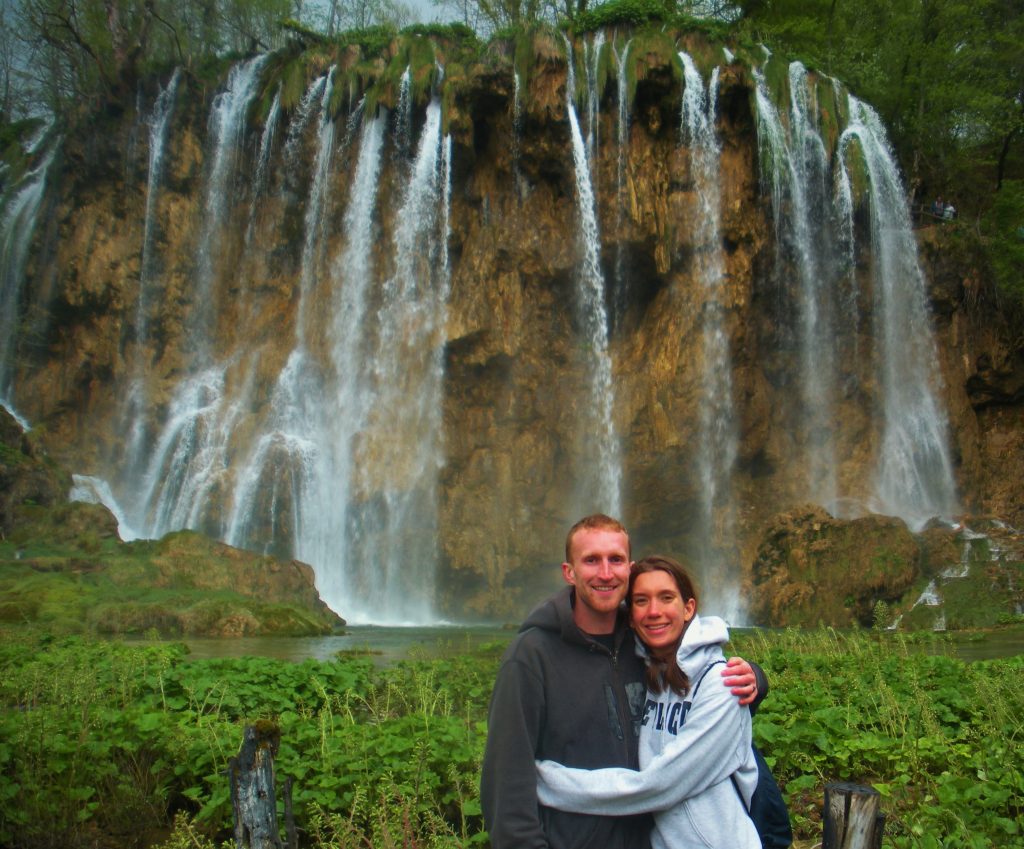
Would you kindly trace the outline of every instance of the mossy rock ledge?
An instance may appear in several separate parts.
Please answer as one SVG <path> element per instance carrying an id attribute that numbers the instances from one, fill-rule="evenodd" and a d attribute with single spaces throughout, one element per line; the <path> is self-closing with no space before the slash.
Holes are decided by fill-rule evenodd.
<path id="1" fill-rule="evenodd" d="M 820 507 L 809 505 L 779 514 L 765 531 L 754 559 L 747 596 L 750 601 L 750 618 L 755 624 L 774 627 L 827 625 L 949 630 L 992 627 L 1019 618 L 1024 607 L 1024 536 L 996 521 L 976 516 L 955 527 L 934 522 L 919 534 L 912 533 L 899 518 L 873 515 L 848 520 L 836 519 Z"/>
<path id="2" fill-rule="evenodd" d="M 39 626 L 60 631 L 90 631 L 109 634 L 141 634 L 155 630 L 163 636 L 302 636 L 335 633 L 346 623 L 319 598 L 311 566 L 295 560 L 286 561 L 237 549 L 189 530 L 172 533 L 159 540 L 124 542 L 118 537 L 116 518 L 102 505 L 67 501 L 71 478 L 39 452 L 6 412 L 0 409 L 0 492 L 3 508 L 0 532 L 0 623 Z"/>

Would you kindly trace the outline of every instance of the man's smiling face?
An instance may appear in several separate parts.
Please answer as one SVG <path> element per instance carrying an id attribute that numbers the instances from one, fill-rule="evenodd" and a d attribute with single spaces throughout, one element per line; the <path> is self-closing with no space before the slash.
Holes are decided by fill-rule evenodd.
<path id="1" fill-rule="evenodd" d="M 619 531 L 597 528 L 593 529 L 581 529 L 573 536 L 571 546 L 571 561 L 562 564 L 564 579 L 576 588 L 576 603 L 573 616 L 577 625 L 585 632 L 593 634 L 612 633 L 618 610 L 627 593 L 630 568 L 628 535 Z"/>

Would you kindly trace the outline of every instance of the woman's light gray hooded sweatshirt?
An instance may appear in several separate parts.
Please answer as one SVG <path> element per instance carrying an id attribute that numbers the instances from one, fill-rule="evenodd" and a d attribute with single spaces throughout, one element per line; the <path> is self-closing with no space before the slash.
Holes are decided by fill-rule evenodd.
<path id="1" fill-rule="evenodd" d="M 621 768 L 588 770 L 565 767 L 552 761 L 538 761 L 538 799 L 543 805 L 578 813 L 618 815 L 655 812 L 655 826 L 651 839 L 652 849 L 760 849 L 761 843 L 746 810 L 757 783 L 757 768 L 751 748 L 751 716 L 724 685 L 719 666 L 712 667 L 693 696 L 693 688 L 709 665 L 724 658 L 721 646 L 728 640 L 728 628 L 720 618 L 694 616 L 677 650 L 677 661 L 691 682 L 690 694 L 683 698 L 669 690 L 660 694 L 648 692 L 640 735 L 639 772 Z"/>

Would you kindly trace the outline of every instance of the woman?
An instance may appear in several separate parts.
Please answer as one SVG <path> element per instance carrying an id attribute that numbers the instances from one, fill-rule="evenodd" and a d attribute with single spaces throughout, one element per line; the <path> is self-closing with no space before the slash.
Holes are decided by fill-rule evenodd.
<path id="1" fill-rule="evenodd" d="M 666 557 L 654 556 L 637 562 L 631 570 L 628 595 L 632 627 L 646 648 L 648 692 L 639 740 L 641 772 L 618 768 L 587 770 L 571 768 L 549 761 L 538 761 L 538 800 L 544 805 L 572 812 L 616 816 L 655 812 L 655 824 L 651 839 L 652 849 L 718 849 L 760 849 L 761 843 L 746 810 L 757 783 L 757 769 L 751 746 L 751 718 L 748 709 L 740 706 L 718 674 L 703 674 L 725 659 L 721 647 L 729 639 L 725 623 L 717 617 L 699 617 L 693 582 L 680 564 Z"/>

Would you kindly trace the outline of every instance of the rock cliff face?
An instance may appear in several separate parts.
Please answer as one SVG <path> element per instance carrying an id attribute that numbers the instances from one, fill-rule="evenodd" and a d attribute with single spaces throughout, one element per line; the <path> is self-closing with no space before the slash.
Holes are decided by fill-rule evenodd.
<path id="1" fill-rule="evenodd" d="M 244 63 L 214 85 L 183 75 L 171 89 L 165 130 L 155 105 L 73 131 L 50 169 L 19 296 L 12 401 L 65 466 L 108 479 L 139 532 L 149 535 L 187 526 L 256 550 L 311 561 L 323 598 L 348 619 L 514 618 L 556 584 L 564 531 L 578 515 L 619 505 L 637 550 L 688 555 L 703 573 L 707 597 L 735 611 L 764 532 L 776 514 L 816 498 L 809 456 L 828 443 L 829 510 L 854 519 L 878 504 L 879 461 L 887 436 L 879 266 L 871 179 L 841 135 L 850 109 L 840 87 L 809 74 L 813 123 L 828 165 L 824 205 L 807 212 L 812 243 L 830 244 L 813 275 L 787 232 L 801 200 L 793 187 L 773 194 L 758 76 L 795 133 L 790 94 L 805 83 L 690 34 L 657 31 L 576 45 L 579 116 L 569 113 L 565 46 L 541 32 L 515 45 L 496 42 L 472 62 L 454 45 L 406 38 L 373 61 L 354 51 L 311 51 Z M 955 475 L 959 510 L 1024 522 L 1024 356 L 989 299 L 973 262 L 950 251 L 942 231 L 918 231 L 932 325 L 921 329 L 939 367 L 931 386 Z M 680 129 L 684 72 L 678 52 L 694 57 L 714 109 L 716 236 L 707 241 L 708 191 L 698 168 L 699 143 Z M 572 132 L 578 119 L 596 202 L 600 333 L 582 287 L 588 233 L 581 232 L 581 172 L 574 166 Z M 611 366 L 611 421 L 621 492 L 602 491 L 594 378 L 606 361 Z M 851 245 L 844 255 L 830 185 L 849 156 Z M 808 353 L 807 337 L 826 328 L 837 341 L 827 361 Z M 835 288 L 827 313 L 806 308 L 806 284 Z M 725 342 L 727 379 L 715 374 L 713 330 Z M 827 401 L 812 399 L 815 375 L 829 370 Z M 728 450 L 707 456 L 720 430 Z"/>

